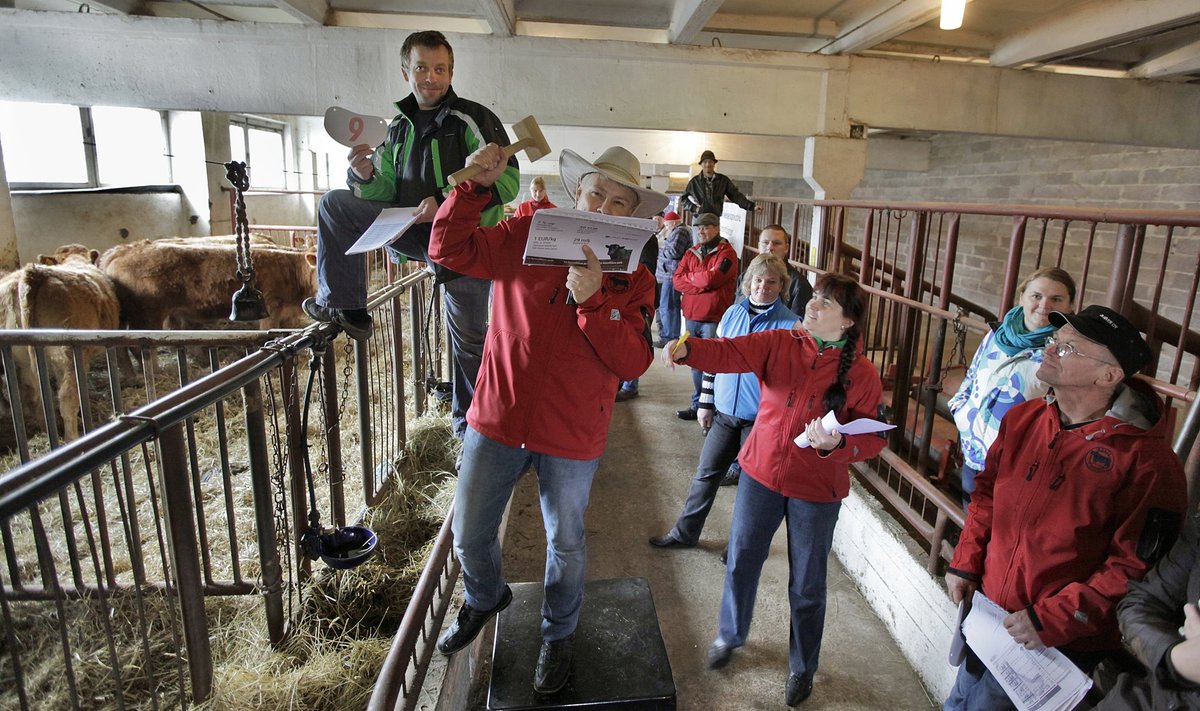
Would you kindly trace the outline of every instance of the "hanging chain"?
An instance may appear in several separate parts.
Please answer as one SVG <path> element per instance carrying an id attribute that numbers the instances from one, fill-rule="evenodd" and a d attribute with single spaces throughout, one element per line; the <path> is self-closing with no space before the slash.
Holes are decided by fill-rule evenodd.
<path id="1" fill-rule="evenodd" d="M 247 284 L 254 279 L 254 271 L 250 251 L 250 241 L 244 193 L 250 186 L 247 166 L 244 162 L 232 161 L 224 164 L 226 169 L 226 177 L 235 189 L 235 217 L 234 222 L 236 241 L 237 277 L 243 284 Z"/>
<path id="2" fill-rule="evenodd" d="M 287 487 L 284 476 L 285 465 L 282 446 L 279 434 L 279 420 L 276 405 L 276 395 L 273 378 L 269 374 L 266 378 L 267 390 L 267 416 L 271 426 L 271 440 L 274 462 L 271 474 L 271 480 L 274 487 L 274 514 L 276 533 L 276 545 L 278 550 L 282 550 L 286 563 L 286 570 L 291 570 L 291 551 L 289 528 L 289 510 L 287 500 Z"/>
<path id="3" fill-rule="evenodd" d="M 353 343 L 352 339 L 346 338 L 344 341 L 343 350 L 344 362 L 342 372 L 342 380 L 339 395 L 339 403 L 337 413 L 337 422 L 341 424 L 347 403 L 351 380 L 353 372 L 352 361 L 354 356 Z"/>
<path id="4" fill-rule="evenodd" d="M 950 369 L 957 367 L 965 368 L 966 364 L 965 356 L 967 327 L 963 321 L 964 311 L 961 307 L 956 307 L 956 312 L 952 324 L 955 333 L 951 353 L 940 371 L 938 380 L 934 387 L 935 390 L 940 392 L 946 376 Z"/>

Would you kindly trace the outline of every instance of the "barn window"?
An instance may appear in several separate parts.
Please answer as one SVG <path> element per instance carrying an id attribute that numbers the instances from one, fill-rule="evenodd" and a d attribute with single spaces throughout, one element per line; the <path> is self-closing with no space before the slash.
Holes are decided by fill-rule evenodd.
<path id="1" fill-rule="evenodd" d="M 93 183 L 87 155 L 90 150 L 84 136 L 90 137 L 90 130 L 85 131 L 85 109 L 68 105 L 32 103 L 0 102 L 0 141 L 2 141 L 6 176 L 11 187 L 90 187 Z"/>
<path id="2" fill-rule="evenodd" d="M 3 145 L 6 176 L 13 189 L 60 189 L 139 185 L 160 185 L 172 181 L 163 112 L 144 109 L 109 107 L 80 107 L 58 104 L 0 102 L 0 139 Z"/>
<path id="3" fill-rule="evenodd" d="M 246 162 L 249 169 L 251 190 L 272 189 L 286 189 L 288 185 L 285 156 L 285 133 L 283 124 L 258 117 L 239 116 L 231 118 L 230 127 L 231 160 Z"/>

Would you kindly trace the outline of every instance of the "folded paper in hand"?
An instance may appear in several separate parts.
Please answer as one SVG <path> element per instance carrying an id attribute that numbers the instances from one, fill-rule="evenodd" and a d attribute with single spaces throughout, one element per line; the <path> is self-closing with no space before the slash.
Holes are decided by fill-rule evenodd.
<path id="1" fill-rule="evenodd" d="M 867 418 L 860 418 L 845 424 L 839 424 L 835 412 L 831 410 L 820 421 L 821 427 L 827 435 L 835 429 L 843 435 L 865 434 L 893 429 L 894 425 Z M 802 432 L 793 440 L 799 447 L 804 448 L 811 446 L 807 436 L 807 432 Z"/>
<path id="2" fill-rule="evenodd" d="M 603 271 L 629 273 L 637 269 L 642 249 L 655 233 L 656 225 L 652 219 L 613 216 L 565 208 L 550 208 L 536 211 L 531 222 L 523 260 L 525 265 L 556 266 L 587 265 L 581 246 L 587 244 L 595 254 Z"/>
<path id="3" fill-rule="evenodd" d="M 399 238 L 413 223 L 415 218 L 413 213 L 417 207 L 384 208 L 376 219 L 353 245 L 346 251 L 347 255 L 362 253 L 387 245 Z"/>

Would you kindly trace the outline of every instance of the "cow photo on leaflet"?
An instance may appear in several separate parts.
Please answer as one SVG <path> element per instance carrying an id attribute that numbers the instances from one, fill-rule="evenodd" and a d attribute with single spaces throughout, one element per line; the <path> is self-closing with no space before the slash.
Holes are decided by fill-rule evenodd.
<path id="1" fill-rule="evenodd" d="M 0 279 L 0 318 L 5 329 L 66 328 L 97 330 L 118 328 L 119 303 L 112 281 L 95 266 L 100 253 L 78 244 L 58 248 L 54 257 L 39 256 L 37 264 L 30 264 Z M 81 402 L 70 348 L 64 346 L 46 347 L 46 357 L 52 376 L 58 384 L 56 398 L 66 437 L 74 440 L 81 434 Z M 12 352 L 17 371 L 18 390 L 25 423 L 31 429 L 40 429 L 38 413 L 44 410 L 31 348 L 17 348 Z M 92 359 L 105 350 L 97 345 L 80 348 L 84 372 Z"/>

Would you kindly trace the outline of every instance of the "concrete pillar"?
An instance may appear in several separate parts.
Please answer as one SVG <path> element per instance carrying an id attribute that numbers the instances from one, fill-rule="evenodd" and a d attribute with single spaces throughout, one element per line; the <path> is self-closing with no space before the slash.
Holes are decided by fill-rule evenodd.
<path id="1" fill-rule="evenodd" d="M 225 235 L 234 233 L 233 218 L 230 206 L 230 197 L 232 188 L 225 176 L 224 163 L 230 161 L 229 117 L 226 113 L 205 112 L 201 115 L 204 141 L 204 155 L 207 162 L 208 220 L 212 234 Z"/>
<path id="2" fill-rule="evenodd" d="M 20 267 L 20 262 L 16 231 L 10 192 L 3 161 L 3 152 L 2 143 L 0 143 L 0 270 L 13 270 Z"/>
<path id="3" fill-rule="evenodd" d="M 814 192 L 814 199 L 823 200 L 847 199 L 865 174 L 867 147 L 865 139 L 846 138 L 831 136 L 810 136 L 805 139 L 804 178 Z M 816 264 L 817 255 L 824 249 L 821 240 L 825 230 L 821 211 L 815 210 L 812 223 L 810 263 Z"/>

